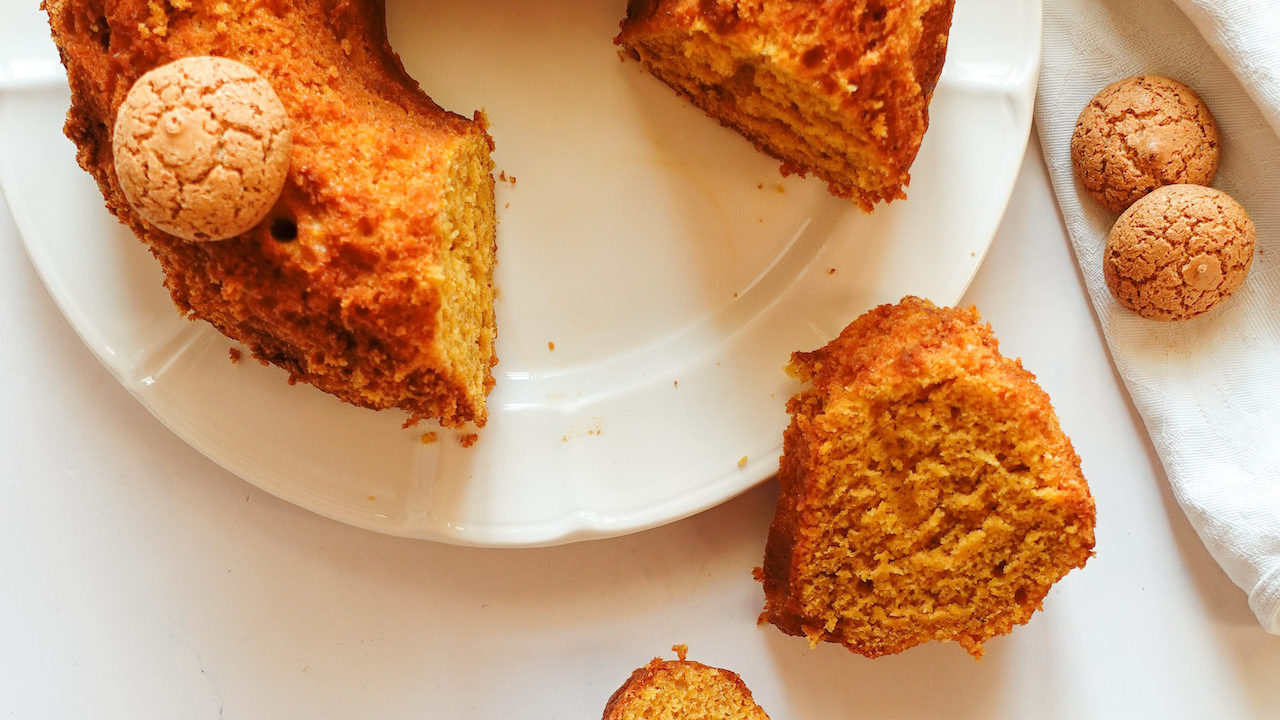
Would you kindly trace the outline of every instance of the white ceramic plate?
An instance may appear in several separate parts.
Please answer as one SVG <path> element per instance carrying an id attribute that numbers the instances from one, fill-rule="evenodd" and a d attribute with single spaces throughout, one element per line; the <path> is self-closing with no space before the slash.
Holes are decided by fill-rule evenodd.
<path id="1" fill-rule="evenodd" d="M 498 168 L 512 179 L 499 183 L 499 364 L 489 423 L 471 450 L 446 431 L 431 445 L 420 441 L 429 426 L 402 430 L 403 415 L 352 408 L 307 386 L 289 386 L 280 370 L 228 359 L 232 344 L 205 324 L 180 320 L 161 285 L 161 272 L 139 241 L 113 221 L 60 129 L 69 100 L 64 75 L 34 1 L 0 6 L 0 183 L 38 272 L 70 322 L 114 376 L 166 425 L 200 451 L 262 489 L 330 518 L 385 533 L 466 544 L 505 546 L 552 544 L 633 532 L 696 513 L 747 489 L 775 472 L 791 383 L 782 370 L 792 350 L 817 348 L 871 305 L 915 293 L 949 305 L 960 298 L 987 249 L 1009 196 L 1029 129 L 1040 47 L 1040 4 L 1026 0 L 963 0 L 958 2 L 948 62 L 932 106 L 932 126 L 914 168 L 909 198 L 867 215 L 827 194 L 818 180 L 781 179 L 776 165 L 630 63 L 620 62 L 612 42 L 624 2 L 500 0 L 469 3 L 393 0 L 389 4 L 390 37 L 409 70 L 439 103 L 465 113 L 482 106 L 491 118 Z"/>

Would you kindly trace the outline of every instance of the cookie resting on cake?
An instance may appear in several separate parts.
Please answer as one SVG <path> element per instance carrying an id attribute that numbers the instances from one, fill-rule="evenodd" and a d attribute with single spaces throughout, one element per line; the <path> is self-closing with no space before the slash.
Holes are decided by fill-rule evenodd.
<path id="1" fill-rule="evenodd" d="M 382 3 L 375 0 L 277 0 L 261 3 L 45 0 L 44 6 L 71 85 L 71 106 L 65 129 L 78 148 L 78 163 L 95 177 L 110 210 L 143 240 L 164 268 L 166 286 L 179 310 L 248 345 L 256 357 L 286 369 L 293 380 L 306 382 L 354 404 L 372 408 L 401 408 L 414 420 L 437 417 L 444 425 L 484 424 L 495 356 L 492 276 L 495 252 L 495 217 L 490 139 L 482 113 L 470 119 L 445 111 L 423 94 L 387 43 Z M 244 63 L 268 81 L 287 111 L 292 137 L 291 163 L 281 196 L 264 218 L 247 231 L 220 242 L 193 242 L 167 233 L 138 215 L 124 196 L 114 168 L 112 133 L 118 110 L 132 84 L 147 71 L 188 56 L 221 56 Z"/>
<path id="2" fill-rule="evenodd" d="M 929 105 L 945 59 L 954 0 L 631 0 L 616 42 L 666 84 L 725 125 L 741 133 L 764 152 L 782 161 L 783 174 L 813 174 L 825 181 L 832 194 L 856 200 L 868 212 L 876 203 L 904 198 L 910 171 L 929 123 Z"/>
<path id="3" fill-rule="evenodd" d="M 790 372 L 810 386 L 788 401 L 792 422 L 785 432 L 779 479 L 782 487 L 761 570 L 767 604 L 761 618 L 789 634 L 840 644 L 870 658 L 895 653 L 930 640 L 956 641 L 977 658 L 985 641 L 1031 619 L 1053 584 L 1091 557 L 1094 541 L 1095 507 L 1072 445 L 1061 430 L 1046 394 L 1019 362 L 1000 355 L 995 337 L 974 311 L 939 308 L 915 297 L 879 307 L 858 318 L 823 349 L 793 354 Z"/>
<path id="4" fill-rule="evenodd" d="M 268 82 L 250 68 L 227 58 L 193 55 L 153 69 L 134 83 L 117 113 L 112 143 L 116 175 L 124 196 L 142 219 L 165 232 L 187 240 L 222 240 L 248 232 L 268 214 L 280 196 L 291 164 L 291 137 L 287 113 Z"/>

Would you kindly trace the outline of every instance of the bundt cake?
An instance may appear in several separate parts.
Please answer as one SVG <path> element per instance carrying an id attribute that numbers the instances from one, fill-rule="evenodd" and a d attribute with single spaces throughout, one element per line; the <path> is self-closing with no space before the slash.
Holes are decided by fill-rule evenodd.
<path id="1" fill-rule="evenodd" d="M 381 0 L 273 0 L 255 3 L 127 0 L 44 0 L 44 6 L 71 86 L 71 107 L 64 130 L 78 148 L 78 162 L 97 179 L 109 209 L 147 244 L 165 271 L 165 283 L 179 310 L 246 344 L 258 359 L 283 367 L 292 377 L 363 407 L 404 409 L 412 420 L 437 417 L 444 425 L 484 424 L 495 356 L 492 276 L 495 253 L 495 217 L 490 138 L 481 112 L 470 119 L 444 111 L 419 90 L 387 43 Z M 287 111 L 292 132 L 292 159 L 283 191 L 269 213 L 246 233 L 218 242 L 193 242 L 171 236 L 140 218 L 123 195 L 113 167 L 112 133 L 118 109 L 135 80 L 151 69 L 188 56 L 223 56 L 250 67 L 270 83 Z"/>
<path id="2" fill-rule="evenodd" d="M 634 671 L 630 678 L 608 699 L 602 720 L 768 720 L 768 716 L 755 702 L 751 692 L 736 673 L 686 660 L 687 647 L 678 645 L 671 648 L 678 653 L 679 660 L 667 661 L 655 658 L 647 665 Z"/>
<path id="3" fill-rule="evenodd" d="M 761 618 L 787 633 L 841 644 L 869 658 L 898 652 L 929 640 L 956 641 L 978 658 L 983 642 L 1029 620 L 1055 582 L 1093 555 L 1095 507 L 1071 443 L 1060 428 L 1047 396 L 1020 362 L 1002 357 L 989 325 L 981 323 L 976 310 L 945 309 L 909 296 L 899 304 L 880 306 L 854 321 L 823 349 L 793 354 L 789 372 L 811 385 L 790 400 L 780 470 L 781 492 L 760 571 L 767 603 Z"/>
<path id="4" fill-rule="evenodd" d="M 763 151 L 781 160 L 783 173 L 812 173 L 826 182 L 832 194 L 853 199 L 868 211 L 875 203 L 906 197 L 903 190 L 929 120 L 928 107 L 945 58 L 954 0 L 631 0 L 616 42 L 656 76 L 720 122 L 740 132 Z"/>

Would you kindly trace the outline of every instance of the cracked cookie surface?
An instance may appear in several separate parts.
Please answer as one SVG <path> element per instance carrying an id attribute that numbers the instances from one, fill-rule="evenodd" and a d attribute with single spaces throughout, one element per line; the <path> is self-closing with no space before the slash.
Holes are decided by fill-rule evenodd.
<path id="1" fill-rule="evenodd" d="M 1206 104 L 1191 88 L 1173 79 L 1155 75 L 1141 75 L 1113 83 L 1102 90 L 1088 103 L 1079 116 L 1071 143 L 1072 160 L 1076 175 L 1090 196 L 1109 210 L 1119 213 L 1156 188 L 1173 184 L 1209 185 L 1216 173 L 1220 152 L 1220 137 L 1216 122 Z"/>
<path id="2" fill-rule="evenodd" d="M 1256 243 L 1256 229 L 1245 209 L 1225 192 L 1197 185 L 1180 184 L 1162 187 L 1133 204 L 1117 221 L 1109 235 L 1104 258 L 1104 275 L 1108 288 L 1121 304 L 1145 318 L 1156 320 L 1182 320 L 1202 315 L 1233 294 L 1243 283 L 1249 271 Z"/>
<path id="3" fill-rule="evenodd" d="M 144 74 L 132 87 L 118 113 L 113 135 L 115 168 L 125 197 L 140 215 L 166 233 L 189 240 L 221 240 L 245 233 L 265 217 L 279 196 L 289 170 L 291 142 L 287 112 L 269 83 L 251 68 L 227 58 L 203 56 L 180 59 Z"/>

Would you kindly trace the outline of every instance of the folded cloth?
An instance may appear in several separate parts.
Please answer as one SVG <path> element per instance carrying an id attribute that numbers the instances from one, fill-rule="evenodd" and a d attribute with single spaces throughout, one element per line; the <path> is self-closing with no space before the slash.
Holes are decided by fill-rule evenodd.
<path id="1" fill-rule="evenodd" d="M 1036 107 L 1037 126 L 1057 198 L 1086 285 L 1116 365 L 1149 432 L 1175 496 L 1201 539 L 1229 577 L 1247 593 L 1251 607 L 1266 630 L 1280 635 L 1280 46 L 1273 37 L 1280 26 L 1280 0 L 1051 0 L 1045 7 L 1043 65 Z M 1073 175 L 1069 145 L 1078 113 L 1096 92 L 1117 79 L 1144 73 L 1166 75 L 1188 84 L 1202 96 L 1217 119 L 1222 137 L 1222 159 L 1215 186 L 1237 198 L 1255 220 L 1259 241 L 1250 275 L 1235 296 L 1205 315 L 1189 321 L 1166 323 L 1145 320 L 1118 305 L 1104 283 L 1102 261 L 1106 237 L 1115 217 L 1087 197 Z"/>

